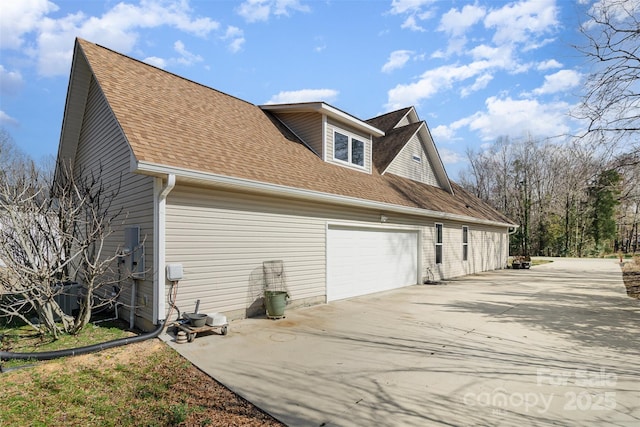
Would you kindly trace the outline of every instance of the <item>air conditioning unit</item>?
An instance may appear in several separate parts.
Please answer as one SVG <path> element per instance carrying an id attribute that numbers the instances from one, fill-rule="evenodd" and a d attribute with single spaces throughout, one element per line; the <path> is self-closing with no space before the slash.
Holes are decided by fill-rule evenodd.
<path id="1" fill-rule="evenodd" d="M 57 295 L 55 295 L 54 299 L 66 315 L 73 315 L 74 311 L 79 309 L 79 305 L 78 301 L 83 286 L 76 282 L 68 282 L 63 284 L 62 283 L 54 285 L 56 288 Z"/>

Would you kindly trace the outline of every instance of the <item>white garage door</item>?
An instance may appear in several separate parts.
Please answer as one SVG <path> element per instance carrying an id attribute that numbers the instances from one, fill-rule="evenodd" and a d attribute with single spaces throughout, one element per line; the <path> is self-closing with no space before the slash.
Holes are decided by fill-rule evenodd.
<path id="1" fill-rule="evenodd" d="M 417 284 L 418 280 L 418 232 L 345 228 L 329 227 L 327 238 L 327 301 L 336 300 Z"/>

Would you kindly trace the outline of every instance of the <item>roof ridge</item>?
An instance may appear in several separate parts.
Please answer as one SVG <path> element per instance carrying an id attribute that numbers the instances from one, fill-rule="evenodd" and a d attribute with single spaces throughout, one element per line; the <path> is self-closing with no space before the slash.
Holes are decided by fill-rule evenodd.
<path id="1" fill-rule="evenodd" d="M 114 50 L 102 45 L 87 40 L 79 37 L 75 38 L 80 42 L 90 44 L 120 56 L 156 70 L 178 78 L 185 81 L 216 92 L 243 102 L 252 106 L 257 107 L 257 105 L 238 97 L 219 90 L 201 83 L 195 81 L 170 71 L 168 71 L 159 67 Z M 88 64 L 92 64 L 90 60 Z"/>
<path id="2" fill-rule="evenodd" d="M 405 107 L 392 111 L 376 116 L 370 118 L 365 120 L 366 121 L 372 120 L 379 119 L 386 116 L 399 113 L 400 111 L 409 110 L 411 109 L 410 105 L 409 107 Z"/>

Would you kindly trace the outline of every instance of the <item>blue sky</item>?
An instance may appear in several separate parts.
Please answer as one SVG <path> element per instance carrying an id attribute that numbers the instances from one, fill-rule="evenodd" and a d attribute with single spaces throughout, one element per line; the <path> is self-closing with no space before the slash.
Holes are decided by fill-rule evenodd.
<path id="1" fill-rule="evenodd" d="M 0 125 L 8 131 L 20 148 L 37 159 L 57 152 L 75 36 L 89 40 L 255 104 L 322 100 L 363 120 L 413 104 L 421 118 L 427 122 L 451 178 L 456 179 L 466 165 L 466 149 L 478 150 L 502 136 L 563 139 L 581 126 L 568 115 L 575 105 L 587 71 L 583 59 L 571 45 L 582 43 L 577 30 L 586 4 L 562 0 L 485 1 L 381 0 L 376 1 L 268 0 L 226 1 L 149 0 L 95 1 L 0 0 Z"/>

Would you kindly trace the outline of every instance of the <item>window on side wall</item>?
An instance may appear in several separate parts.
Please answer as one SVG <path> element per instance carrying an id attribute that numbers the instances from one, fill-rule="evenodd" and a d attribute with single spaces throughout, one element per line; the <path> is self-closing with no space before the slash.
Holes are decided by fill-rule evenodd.
<path id="1" fill-rule="evenodd" d="M 435 224 L 436 237 L 435 250 L 436 260 L 436 264 L 442 264 L 443 260 L 443 224 Z"/>
<path id="2" fill-rule="evenodd" d="M 468 259 L 468 226 L 463 226 L 462 229 L 462 257 L 463 261 L 467 261 Z"/>
<path id="3" fill-rule="evenodd" d="M 365 142 L 358 139 L 340 132 L 336 131 L 334 133 L 334 159 L 360 167 L 364 167 L 365 149 Z"/>

